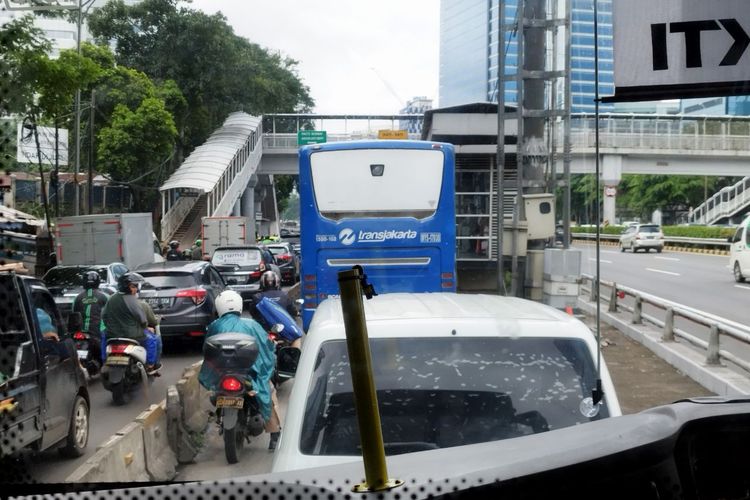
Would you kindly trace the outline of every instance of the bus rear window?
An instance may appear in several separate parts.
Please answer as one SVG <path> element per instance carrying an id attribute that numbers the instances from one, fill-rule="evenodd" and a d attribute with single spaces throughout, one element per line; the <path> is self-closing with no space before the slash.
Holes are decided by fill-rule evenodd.
<path id="1" fill-rule="evenodd" d="M 331 219 L 377 217 L 411 217 L 423 219 L 434 214 L 438 206 L 442 186 L 444 155 L 440 150 L 370 149 L 358 150 L 327 151 L 311 154 L 311 169 L 314 193 L 318 209 L 322 216 Z"/>

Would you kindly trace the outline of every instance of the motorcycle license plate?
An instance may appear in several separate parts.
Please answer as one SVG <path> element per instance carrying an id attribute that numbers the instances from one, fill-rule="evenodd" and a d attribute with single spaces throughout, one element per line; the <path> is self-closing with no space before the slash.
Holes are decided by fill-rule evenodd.
<path id="1" fill-rule="evenodd" d="M 242 409 L 244 405 L 244 397 L 238 397 L 218 396 L 216 402 L 216 408 L 231 408 Z"/>
<path id="2" fill-rule="evenodd" d="M 88 356 L 88 350 L 82 350 L 78 349 L 77 352 L 79 359 L 85 360 Z"/>
<path id="3" fill-rule="evenodd" d="M 109 356 L 106 360 L 106 364 L 109 365 L 125 365 L 129 364 L 129 358 L 125 356 Z"/>

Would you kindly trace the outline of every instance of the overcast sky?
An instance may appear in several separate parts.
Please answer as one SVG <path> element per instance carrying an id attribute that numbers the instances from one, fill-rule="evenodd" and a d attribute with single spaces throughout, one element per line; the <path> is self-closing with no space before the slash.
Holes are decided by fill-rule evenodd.
<path id="1" fill-rule="evenodd" d="M 427 96 L 437 105 L 439 45 L 439 0 L 380 0 L 376 1 L 344 0 L 277 0 L 267 1 L 229 0 L 193 0 L 192 7 L 209 13 L 222 12 L 236 33 L 268 49 L 277 50 L 298 61 L 299 74 L 315 101 L 315 113 L 346 114 L 397 113 L 412 96 Z"/>

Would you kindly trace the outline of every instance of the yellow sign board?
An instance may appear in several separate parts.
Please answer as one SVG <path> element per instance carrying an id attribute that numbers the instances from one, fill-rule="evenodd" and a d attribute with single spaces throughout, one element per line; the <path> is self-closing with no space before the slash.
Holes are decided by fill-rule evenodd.
<path id="1" fill-rule="evenodd" d="M 389 130 L 378 130 L 378 139 L 408 139 L 408 134 L 406 130 L 393 130 L 387 129 Z"/>

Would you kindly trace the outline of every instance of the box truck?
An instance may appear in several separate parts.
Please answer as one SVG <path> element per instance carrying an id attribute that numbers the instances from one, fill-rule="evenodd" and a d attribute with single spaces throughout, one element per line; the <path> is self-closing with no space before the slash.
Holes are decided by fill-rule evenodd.
<path id="1" fill-rule="evenodd" d="M 153 232 L 151 213 L 121 213 L 62 217 L 57 219 L 56 238 L 57 264 L 62 265 L 81 265 L 108 264 L 114 262 L 123 262 L 131 271 L 142 264 L 163 261 L 160 245 Z"/>
<path id="2" fill-rule="evenodd" d="M 203 217 L 201 233 L 202 247 L 204 257 L 208 256 L 210 258 L 218 247 L 242 245 L 248 244 L 247 238 L 248 218 L 240 216 L 228 216 L 226 217 Z"/>

